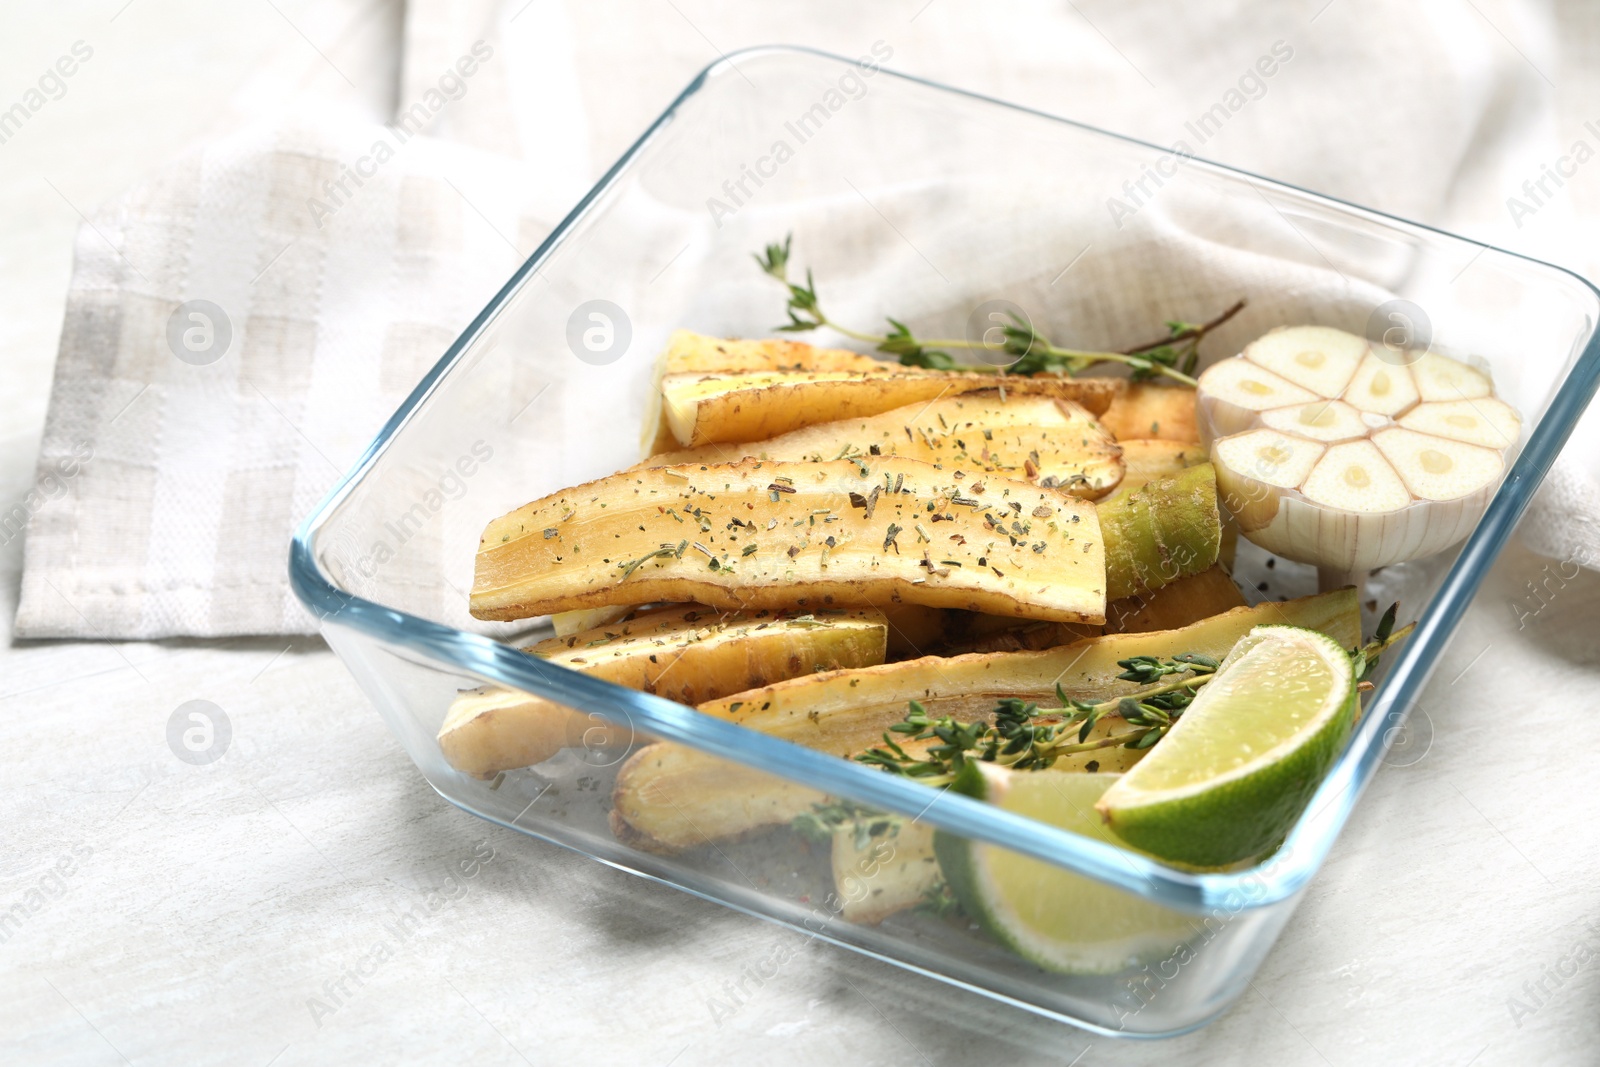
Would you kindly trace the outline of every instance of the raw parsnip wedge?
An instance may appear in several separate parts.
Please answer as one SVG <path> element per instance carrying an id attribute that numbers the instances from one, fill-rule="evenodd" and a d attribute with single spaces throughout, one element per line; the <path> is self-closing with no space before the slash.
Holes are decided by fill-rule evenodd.
<path id="1" fill-rule="evenodd" d="M 1130 633 L 1179 628 L 1246 604 L 1245 597 L 1220 563 L 1198 573 L 1182 577 L 1155 590 L 1146 590 L 1108 603 L 1106 624 L 1102 627 L 1063 623 L 1029 623 L 986 616 L 970 616 L 967 627 L 947 631 L 947 644 L 939 651 L 945 655 L 972 652 L 1045 650 L 1106 633 Z"/>
<path id="2" fill-rule="evenodd" d="M 907 406 L 878 415 L 813 425 L 762 441 L 739 444 L 716 444 L 658 454 L 637 466 L 655 466 L 731 462 L 743 457 L 791 461 L 822 461 L 873 455 L 890 455 L 923 460 L 953 471 L 992 472 L 1095 500 L 1115 488 L 1124 475 L 1120 448 L 1090 413 L 1074 402 L 1043 396 L 1017 395 L 1009 389 L 1004 400 L 992 389 Z"/>
<path id="3" fill-rule="evenodd" d="M 850 923 L 878 924 L 893 914 L 917 906 L 940 879 L 940 869 L 933 848 L 933 827 L 898 817 L 892 820 L 893 831 L 876 836 L 865 835 L 849 826 L 833 834 L 830 858 L 836 893 L 842 903 L 840 916 Z"/>
<path id="4" fill-rule="evenodd" d="M 726 339 L 679 329 L 670 336 L 668 346 L 659 361 L 662 376 L 689 373 L 741 373 L 767 371 L 788 372 L 837 371 L 892 372 L 901 369 L 897 366 L 854 351 L 822 348 L 807 343 L 781 339 Z"/>
<path id="5" fill-rule="evenodd" d="M 895 366 L 852 351 L 820 348 L 805 343 L 785 340 L 735 340 L 712 337 L 678 329 L 671 335 L 666 349 L 657 360 L 651 391 L 651 404 L 645 420 L 643 441 L 646 456 L 679 447 L 664 419 L 661 406 L 661 380 L 668 375 L 719 373 L 841 371 L 868 373 L 893 372 Z"/>
<path id="6" fill-rule="evenodd" d="M 1101 423 L 1120 441 L 1127 439 L 1155 439 L 1191 443 L 1199 441 L 1195 407 L 1196 392 L 1193 387 L 1152 382 L 1131 382 L 1112 401 L 1100 418 Z"/>
<path id="7" fill-rule="evenodd" d="M 1145 438 L 1119 439 L 1124 469 L 1123 481 L 1117 485 L 1117 493 L 1127 492 L 1137 488 L 1152 479 L 1177 474 L 1187 468 L 1207 461 L 1207 450 L 1198 443 Z"/>
<path id="8" fill-rule="evenodd" d="M 619 604 L 590 609 L 555 613 L 549 618 L 556 637 L 566 637 L 590 631 L 622 619 L 636 610 L 633 605 Z"/>
<path id="9" fill-rule="evenodd" d="M 915 403 L 924 403 L 967 392 L 996 389 L 997 377 L 989 374 L 921 371 L 901 368 L 896 373 L 865 373 L 849 371 L 761 372 L 734 374 L 681 374 L 664 377 L 661 386 L 665 419 L 680 447 L 760 441 L 815 424 L 876 415 Z M 1105 411 L 1118 387 L 1114 380 L 1040 376 L 1005 378 L 1003 385 L 1007 396 L 1042 396 L 1074 401 L 1093 414 Z"/>
<path id="10" fill-rule="evenodd" d="M 477 618 L 507 620 L 618 603 L 693 602 L 731 610 L 792 608 L 806 610 L 903 602 L 1055 621 L 1102 622 L 1105 603 L 1105 550 L 1094 506 L 1051 490 L 989 475 L 962 476 L 909 458 L 871 457 L 823 463 L 744 462 L 728 465 L 695 465 L 627 471 L 535 501 L 488 524 L 480 544 L 470 608 Z"/>
<path id="11" fill-rule="evenodd" d="M 1180 629 L 1099 637 L 1042 652 L 1007 652 L 921 659 L 794 679 L 700 705 L 701 712 L 844 758 L 881 743 L 882 733 L 904 717 L 909 700 L 919 700 L 934 717 L 948 715 L 967 722 L 988 718 L 998 700 L 1009 696 L 1053 706 L 1057 682 L 1072 698 L 1106 700 L 1138 688 L 1135 683 L 1119 680 L 1119 660 L 1145 655 L 1161 658 L 1188 651 L 1221 659 L 1253 626 L 1279 622 L 1318 630 L 1351 648 L 1360 643 L 1359 605 L 1353 588 L 1290 601 L 1235 609 Z M 666 850 L 685 848 L 786 822 L 825 799 L 815 790 L 678 744 L 662 742 L 635 752 L 620 768 L 614 791 L 613 830 L 635 844 Z M 1120 747 L 1062 757 L 1057 768 L 1082 767 L 1093 759 L 1101 770 L 1123 770 L 1143 754 Z M 1124 725 L 1113 716 L 1095 727 L 1101 737 Z"/>
<path id="12" fill-rule="evenodd" d="M 1153 590 L 1180 578 L 1207 569 L 1217 561 L 1222 535 L 1215 471 L 1210 464 L 1201 464 L 1169 477 L 1148 482 L 1130 494 L 1117 494 L 1098 508 L 1106 555 L 1106 594 L 1110 601 Z"/>
<path id="13" fill-rule="evenodd" d="M 900 659 L 918 657 L 940 644 L 949 612 L 943 609 L 914 604 L 888 602 L 878 608 L 885 617 L 888 627 L 888 659 Z"/>
<path id="14" fill-rule="evenodd" d="M 524 650 L 549 662 L 624 686 L 691 704 L 816 671 L 879 664 L 885 656 L 886 626 L 883 615 L 869 608 L 812 615 L 768 611 L 722 614 L 702 606 L 692 605 L 658 610 L 593 630 L 543 641 Z M 504 770 L 539 764 L 567 746 L 592 747 L 630 743 L 630 731 L 557 703 L 517 691 L 486 687 L 463 692 L 452 704 L 437 738 L 445 757 L 455 769 L 484 779 Z"/>
<path id="15" fill-rule="evenodd" d="M 1105 543 L 1107 596 L 1114 601 L 1145 596 L 1169 584 L 1210 568 L 1217 562 L 1224 541 L 1217 487 L 1211 465 L 1202 463 L 1171 476 L 1147 481 L 1131 492 L 1121 491 L 1096 506 Z M 950 630 L 948 644 L 971 651 L 1054 647 L 1086 636 L 1079 623 L 1040 623 L 980 616 Z"/>
<path id="16" fill-rule="evenodd" d="M 1226 570 L 1218 564 L 1205 570 L 1182 578 L 1154 591 L 1116 601 L 1108 606 L 1106 633 L 1136 633 L 1180 628 L 1245 605 L 1243 594 Z"/>
<path id="17" fill-rule="evenodd" d="M 1515 411 L 1492 395 L 1492 383 L 1483 372 L 1440 353 L 1426 351 L 1409 363 L 1374 352 L 1363 338 L 1322 327 L 1298 327 L 1276 330 L 1248 346 L 1243 356 L 1214 365 L 1200 380 L 1201 435 L 1210 445 L 1224 504 L 1244 535 L 1272 553 L 1320 567 L 1325 581 L 1340 585 L 1367 570 L 1442 551 L 1466 535 L 1485 509 L 1505 469 L 1504 454 L 1520 437 L 1520 420 Z M 1265 366 L 1289 387 L 1315 396 L 1248 412 L 1239 387 Z"/>
<path id="18" fill-rule="evenodd" d="M 615 781 L 610 826 L 619 839 L 647 851 L 672 852 L 704 845 L 790 822 L 827 799 L 823 792 L 745 765 L 725 761 L 692 748 L 660 741 L 634 752 L 622 765 Z M 811 711 L 813 726 L 800 726 L 790 717 L 760 715 L 743 724 L 784 739 L 848 756 L 881 743 L 883 731 L 906 715 L 906 701 L 892 706 L 823 704 Z M 1116 747 L 1062 757 L 1056 765 L 1059 770 L 1083 769 L 1092 760 L 1104 769 L 1125 770 L 1145 753 Z M 1128 728 L 1117 715 L 1107 715 L 1089 732 L 1092 741 Z M 973 700 L 973 717 L 983 717 L 993 711 L 993 699 L 981 707 Z M 764 689 L 722 703 L 730 707 Z M 930 659 L 917 662 L 925 673 L 934 669 Z M 1006 652 L 992 656 L 1016 656 L 1050 654 Z M 1070 675 L 1064 683 L 1072 695 Z"/>

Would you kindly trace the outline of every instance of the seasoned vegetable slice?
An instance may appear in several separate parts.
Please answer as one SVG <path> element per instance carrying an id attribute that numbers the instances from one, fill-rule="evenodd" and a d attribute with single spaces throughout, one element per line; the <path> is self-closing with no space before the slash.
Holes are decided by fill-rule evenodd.
<path id="1" fill-rule="evenodd" d="M 1105 555 L 1094 506 L 1058 492 L 986 474 L 966 476 L 908 458 L 873 457 L 822 463 L 744 461 L 738 464 L 677 466 L 624 472 L 532 502 L 489 524 L 480 543 L 470 609 L 477 618 L 507 620 L 619 603 L 694 602 L 731 610 L 794 608 L 801 611 L 902 602 L 1056 621 L 1102 622 L 1105 605 Z"/>

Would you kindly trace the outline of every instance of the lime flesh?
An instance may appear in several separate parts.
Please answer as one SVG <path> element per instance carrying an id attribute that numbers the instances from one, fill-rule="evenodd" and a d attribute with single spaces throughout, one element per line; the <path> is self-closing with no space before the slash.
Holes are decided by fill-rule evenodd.
<path id="1" fill-rule="evenodd" d="M 1003 848 L 940 832 L 934 841 L 943 874 L 967 912 L 1001 943 L 1046 970 L 1081 974 L 1111 973 L 1170 952 L 1193 933 L 1189 918 L 1077 874 Z M 984 764 L 981 793 L 987 801 L 1011 812 L 1120 847 L 1125 847 L 1105 826 L 1094 806 L 1119 775 L 1058 771 L 1012 772 Z"/>
<path id="2" fill-rule="evenodd" d="M 1348 653 L 1326 635 L 1290 626 L 1259 626 L 1239 642 L 1165 739 L 1100 798 L 1097 807 L 1117 835 L 1134 847 L 1169 860 L 1201 866 L 1222 866 L 1257 856 L 1274 846 L 1291 828 L 1339 752 L 1350 729 L 1356 706 L 1356 680 Z"/>

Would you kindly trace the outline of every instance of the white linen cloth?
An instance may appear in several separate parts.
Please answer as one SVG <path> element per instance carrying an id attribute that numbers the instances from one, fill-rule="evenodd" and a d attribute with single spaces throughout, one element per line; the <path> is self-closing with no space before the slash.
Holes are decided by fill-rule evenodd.
<path id="1" fill-rule="evenodd" d="M 915 1 L 872 5 L 837 0 L 781 5 L 579 3 L 575 0 L 411 0 L 394 126 L 288 115 L 278 128 L 249 130 L 196 151 L 93 214 L 80 231 L 35 494 L 0 522 L 28 530 L 16 636 L 131 638 L 313 632 L 287 585 L 284 553 L 291 532 L 468 320 L 562 214 L 702 66 L 738 47 L 781 40 L 857 56 L 879 41 L 893 52 L 886 65 L 1168 145 L 1185 136 L 1185 124 L 1236 89 L 1245 101 L 1197 153 L 1600 275 L 1592 250 L 1600 212 L 1600 163 L 1572 165 L 1577 140 L 1600 148 L 1589 42 L 1600 42 L 1600 15 L 1571 3 L 1386 4 L 1373 0 L 1288 5 L 1258 0 L 1179 10 L 1163 4 Z M 1523 527 L 1532 548 L 1557 558 L 1599 564 L 1600 494 L 1580 441 Z M 1272 79 L 1250 78 L 1258 56 L 1289 53 Z M 1558 186 L 1546 178 L 1547 166 L 1574 172 Z"/>

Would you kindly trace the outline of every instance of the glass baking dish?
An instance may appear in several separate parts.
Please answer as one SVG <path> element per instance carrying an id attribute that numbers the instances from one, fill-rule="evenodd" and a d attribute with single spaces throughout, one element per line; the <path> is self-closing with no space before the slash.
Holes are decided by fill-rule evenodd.
<path id="1" fill-rule="evenodd" d="M 465 810 L 613 865 L 959 986 L 1106 1034 L 1176 1035 L 1215 1019 L 1244 989 L 1319 867 L 1527 503 L 1597 386 L 1597 290 L 1567 271 L 1158 147 L 878 68 L 871 54 L 856 61 L 793 48 L 764 48 L 731 55 L 696 78 L 515 274 L 412 393 L 355 467 L 300 529 L 290 549 L 293 587 L 432 787 Z M 683 705 L 580 675 L 516 651 L 550 632 L 546 620 L 483 624 L 466 613 L 475 546 L 487 520 L 543 495 L 633 463 L 657 354 L 677 327 L 724 336 L 766 336 L 782 317 L 783 293 L 752 264 L 751 253 L 792 231 L 797 264 L 813 266 L 830 316 L 867 326 L 895 314 L 924 335 L 950 336 L 984 300 L 1012 300 L 1059 341 L 1090 350 L 1144 341 L 1166 317 L 1200 321 L 1242 296 L 1250 305 L 1205 344 L 1209 359 L 1225 357 L 1274 324 L 1312 322 L 1361 331 L 1399 310 L 1438 346 L 1482 360 L 1526 423 L 1514 464 L 1471 537 L 1444 555 L 1388 568 L 1370 579 L 1365 611 L 1397 599 L 1419 627 L 1387 662 L 1349 746 L 1280 850 L 1253 868 L 1199 875 L 697 713 Z M 625 757 L 654 738 L 699 749 L 777 787 L 800 786 L 900 816 L 900 825 L 961 835 L 1055 865 L 1184 917 L 1191 935 L 1139 946 L 1102 974 L 1050 974 L 1003 950 L 968 924 L 921 909 L 863 922 L 852 898 L 871 895 L 876 862 L 836 880 L 827 854 L 784 828 L 662 855 L 618 839 L 608 825 L 613 783 Z M 457 692 L 487 683 L 540 695 L 580 712 L 566 748 L 542 764 L 482 782 L 450 768 L 435 738 Z M 1235 577 L 1272 598 L 1315 591 L 1315 572 L 1241 544 Z"/>

